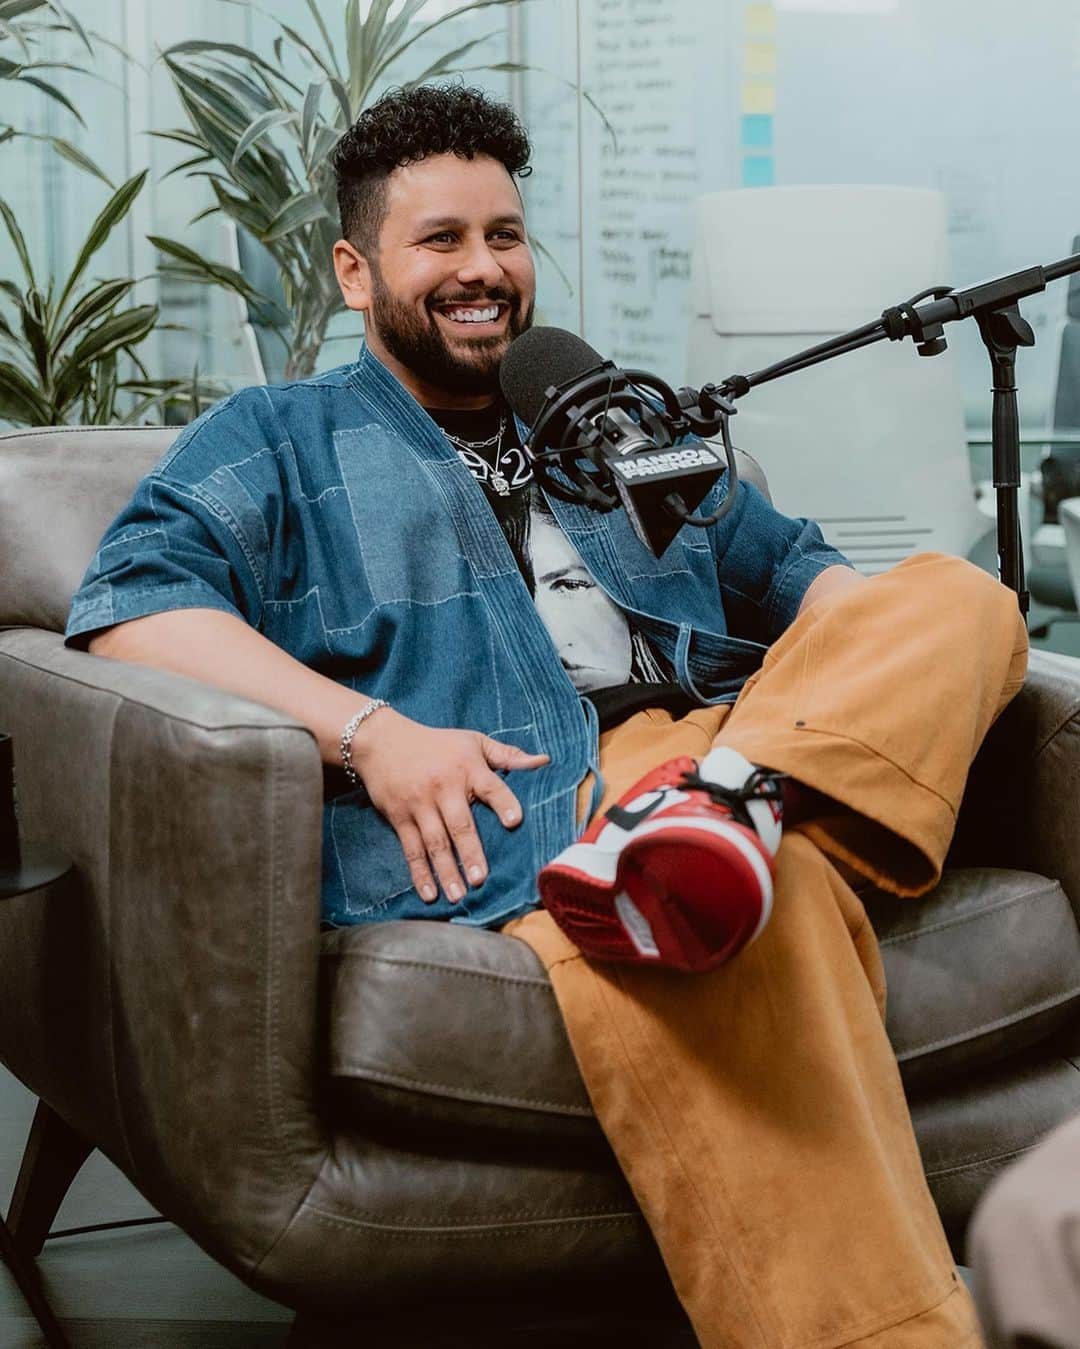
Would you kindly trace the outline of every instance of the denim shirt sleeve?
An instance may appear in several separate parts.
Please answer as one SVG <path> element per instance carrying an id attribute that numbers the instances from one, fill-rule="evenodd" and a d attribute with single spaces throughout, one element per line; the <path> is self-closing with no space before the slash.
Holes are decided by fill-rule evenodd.
<path id="1" fill-rule="evenodd" d="M 729 632 L 768 644 L 777 639 L 794 620 L 808 587 L 821 572 L 834 565 L 851 566 L 849 559 L 825 541 L 817 524 L 804 518 L 791 518 L 776 510 L 754 484 L 739 481 L 734 507 L 711 529 L 718 576 Z M 699 514 L 714 513 L 720 496 L 711 494 L 698 509 Z"/>
<path id="2" fill-rule="evenodd" d="M 232 398 L 214 408 L 184 431 L 154 470 L 139 482 L 131 499 L 108 528 L 72 602 L 65 632 L 65 645 L 85 649 L 92 633 L 111 625 L 155 613 L 194 607 L 225 610 L 258 627 L 265 593 L 266 527 L 264 513 L 222 461 L 246 443 L 255 445 L 257 429 Z M 221 454 L 227 444 L 231 454 Z"/>

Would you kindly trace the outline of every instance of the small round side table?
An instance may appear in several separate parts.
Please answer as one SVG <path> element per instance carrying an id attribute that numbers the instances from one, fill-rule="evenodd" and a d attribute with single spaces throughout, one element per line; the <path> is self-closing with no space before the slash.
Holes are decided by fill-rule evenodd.
<path id="1" fill-rule="evenodd" d="M 23 841 L 18 850 L 17 861 L 0 862 L 0 901 L 38 902 L 46 899 L 50 890 L 67 881 L 74 868 L 69 858 L 49 845 Z M 69 1342 L 47 1300 L 36 1265 L 19 1250 L 5 1220 L 0 1215 L 0 1257 L 10 1269 L 21 1292 L 39 1324 L 49 1349 L 70 1349 Z"/>

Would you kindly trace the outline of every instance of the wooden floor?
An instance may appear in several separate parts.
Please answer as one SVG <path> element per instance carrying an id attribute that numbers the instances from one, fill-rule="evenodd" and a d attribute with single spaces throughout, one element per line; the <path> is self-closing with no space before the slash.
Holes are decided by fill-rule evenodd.
<path id="1" fill-rule="evenodd" d="M 51 1302 L 75 1349 L 246 1349 L 276 1349 L 286 1343 L 293 1312 L 251 1291 L 170 1224 L 49 1240 L 38 1263 Z M 154 1212 L 121 1174 L 97 1152 L 82 1169 L 55 1222 L 56 1230 L 149 1215 Z M 0 1209 L 6 1211 L 35 1104 L 22 1085 L 0 1065 Z M 45 1343 L 8 1270 L 0 1264 L 0 1349 L 39 1349 Z"/>

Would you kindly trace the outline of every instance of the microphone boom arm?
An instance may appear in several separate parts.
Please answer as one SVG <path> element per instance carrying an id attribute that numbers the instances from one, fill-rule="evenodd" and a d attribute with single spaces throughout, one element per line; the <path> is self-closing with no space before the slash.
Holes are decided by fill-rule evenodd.
<path id="1" fill-rule="evenodd" d="M 1017 498 L 1020 482 L 1019 426 L 1015 366 L 1016 348 L 1035 345 L 1034 331 L 1019 312 L 1019 300 L 1044 290 L 1048 283 L 1080 271 L 1080 253 L 1049 265 L 1032 267 L 960 289 L 933 287 L 899 305 L 885 310 L 879 319 L 800 352 L 750 375 L 735 375 L 697 390 L 683 389 L 677 395 L 693 431 L 710 424 L 719 411 L 727 449 L 727 410 L 755 387 L 883 340 L 898 341 L 910 336 L 921 356 L 936 356 L 947 349 L 943 324 L 974 317 L 992 364 L 994 398 L 992 432 L 994 486 L 997 493 L 998 570 L 1001 581 L 1015 591 L 1022 614 L 1028 613 L 1029 599 L 1025 586 Z"/>

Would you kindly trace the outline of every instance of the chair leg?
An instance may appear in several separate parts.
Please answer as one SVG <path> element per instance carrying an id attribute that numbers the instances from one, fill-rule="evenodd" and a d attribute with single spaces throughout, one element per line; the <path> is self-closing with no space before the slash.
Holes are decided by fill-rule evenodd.
<path id="1" fill-rule="evenodd" d="M 94 1150 L 93 1146 L 67 1124 L 43 1101 L 39 1101 L 12 1196 L 8 1216 L 11 1239 L 26 1258 L 32 1259 L 40 1253 L 61 1203 L 81 1167 Z"/>
<path id="2" fill-rule="evenodd" d="M 0 1256 L 10 1269 L 21 1292 L 42 1330 L 48 1349 L 70 1349 L 69 1343 L 47 1300 L 38 1272 L 32 1260 L 26 1258 L 16 1244 L 6 1224 L 0 1218 Z"/>

